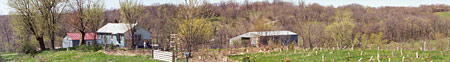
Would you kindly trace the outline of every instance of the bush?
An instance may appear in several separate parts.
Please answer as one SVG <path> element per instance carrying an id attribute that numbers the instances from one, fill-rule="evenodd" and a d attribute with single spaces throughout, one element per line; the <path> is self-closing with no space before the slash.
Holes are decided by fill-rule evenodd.
<path id="1" fill-rule="evenodd" d="M 287 56 L 284 60 L 286 62 L 290 62 L 290 60 Z"/>
<path id="2" fill-rule="evenodd" d="M 105 49 L 108 50 L 115 50 L 117 47 L 113 45 L 105 45 Z"/>
<path id="3" fill-rule="evenodd" d="M 22 44 L 19 50 L 19 52 L 27 54 L 30 54 L 34 56 L 34 54 L 38 53 L 37 52 L 36 49 L 37 48 L 30 43 L 26 43 L 26 42 Z"/>
<path id="4" fill-rule="evenodd" d="M 88 51 L 89 47 L 90 46 L 82 45 L 77 48 L 75 49 L 82 51 Z"/>
<path id="5" fill-rule="evenodd" d="M 289 51 L 290 50 L 294 49 L 294 48 L 296 44 L 296 42 L 291 42 L 288 46 Z"/>
<path id="6" fill-rule="evenodd" d="M 94 45 L 92 49 L 92 50 L 97 51 L 102 50 L 104 48 L 102 46 L 98 45 Z"/>
<path id="7" fill-rule="evenodd" d="M 244 62 L 250 62 L 250 57 L 247 55 L 245 55 L 242 60 Z"/>

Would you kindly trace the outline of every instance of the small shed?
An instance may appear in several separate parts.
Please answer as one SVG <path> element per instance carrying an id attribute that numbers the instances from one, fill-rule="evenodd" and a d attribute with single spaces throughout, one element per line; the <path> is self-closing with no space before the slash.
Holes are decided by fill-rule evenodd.
<path id="1" fill-rule="evenodd" d="M 136 38 L 134 40 L 136 45 L 139 47 L 144 47 L 144 43 L 151 43 L 151 36 L 150 38 L 151 33 L 149 30 L 141 28 L 139 25 L 135 24 L 117 23 L 109 23 L 104 26 L 100 28 L 97 32 L 97 43 L 100 44 L 108 44 L 117 45 L 120 47 L 130 46 L 134 43 L 132 43 L 132 38 Z M 131 35 L 133 31 L 134 35 L 134 36 Z M 134 31 L 131 30 L 134 29 Z"/>
<path id="2" fill-rule="evenodd" d="M 231 45 L 236 44 L 241 44 L 243 43 L 248 45 L 260 47 L 261 46 L 267 46 L 269 42 L 269 41 L 273 41 L 275 43 L 281 43 L 283 45 L 287 45 L 292 43 L 293 42 L 298 43 L 298 34 L 290 31 L 265 31 L 261 32 L 250 32 L 231 38 L 229 41 Z"/>
<path id="3" fill-rule="evenodd" d="M 66 33 L 66 34 L 63 39 L 62 46 L 64 48 L 72 47 L 77 46 L 81 45 L 80 44 L 81 36 L 80 34 L 82 33 Z M 96 36 L 95 38 L 96 34 L 94 33 L 86 33 L 85 36 L 84 40 L 86 41 L 84 44 L 92 45 L 95 40 Z"/>

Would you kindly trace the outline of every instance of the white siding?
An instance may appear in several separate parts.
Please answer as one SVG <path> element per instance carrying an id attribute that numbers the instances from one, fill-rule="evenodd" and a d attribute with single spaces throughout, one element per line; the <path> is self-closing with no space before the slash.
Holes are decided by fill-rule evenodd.
<path id="1" fill-rule="evenodd" d="M 72 39 L 67 35 L 66 35 L 63 40 L 62 47 L 64 48 L 73 47 Z"/>

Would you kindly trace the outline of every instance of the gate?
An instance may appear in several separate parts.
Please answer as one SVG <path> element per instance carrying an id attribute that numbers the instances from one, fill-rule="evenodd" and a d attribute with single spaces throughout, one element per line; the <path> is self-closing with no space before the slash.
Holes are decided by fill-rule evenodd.
<path id="1" fill-rule="evenodd" d="M 154 59 L 168 62 L 172 62 L 173 60 L 173 53 L 171 52 L 166 51 L 154 50 L 153 52 L 154 56 L 153 54 L 154 58 L 153 56 Z"/>

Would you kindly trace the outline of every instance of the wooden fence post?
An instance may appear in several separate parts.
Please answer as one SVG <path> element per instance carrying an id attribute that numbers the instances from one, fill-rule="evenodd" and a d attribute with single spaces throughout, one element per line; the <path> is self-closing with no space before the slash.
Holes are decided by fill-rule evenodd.
<path id="1" fill-rule="evenodd" d="M 380 49 L 379 45 L 377 48 L 378 52 Z"/>
<path id="2" fill-rule="evenodd" d="M 402 62 L 404 62 L 405 57 L 403 55 L 402 60 Z"/>
<path id="3" fill-rule="evenodd" d="M 380 58 L 380 56 L 378 52 L 377 54 L 377 58 Z"/>
<path id="4" fill-rule="evenodd" d="M 416 58 L 420 57 L 418 55 L 418 50 L 416 53 Z"/>
<path id="5" fill-rule="evenodd" d="M 315 51 L 315 55 L 318 55 L 318 53 L 319 52 Z"/>
<path id="6" fill-rule="evenodd" d="M 176 49 L 173 48 L 172 57 L 172 62 L 176 62 L 176 55 L 175 57 L 176 53 Z M 145 51 L 145 50 L 144 49 L 144 51 Z"/>
<path id="7" fill-rule="evenodd" d="M 378 52 L 377 54 L 377 58 L 378 62 L 380 62 L 380 56 Z"/>
<path id="8" fill-rule="evenodd" d="M 369 62 L 372 60 L 373 56 L 371 56 L 368 61 Z"/>
<path id="9" fill-rule="evenodd" d="M 391 62 L 391 58 L 388 58 L 388 62 Z"/>
<path id="10" fill-rule="evenodd" d="M 391 56 L 394 57 L 394 51 L 391 51 Z"/>
<path id="11" fill-rule="evenodd" d="M 353 51 L 354 50 L 354 46 L 352 44 L 351 50 Z"/>
<path id="12" fill-rule="evenodd" d="M 423 46 L 423 50 L 426 51 L 426 41 L 425 41 Z"/>
<path id="13" fill-rule="evenodd" d="M 322 62 L 325 62 L 324 55 L 322 55 Z"/>
<path id="14" fill-rule="evenodd" d="M 401 48 L 401 57 L 403 54 L 403 52 Z"/>
<path id="15" fill-rule="evenodd" d="M 381 62 L 379 58 L 376 60 L 379 62 Z"/>
<path id="16" fill-rule="evenodd" d="M 349 58 L 351 55 L 349 51 L 348 54 Z"/>
<path id="17" fill-rule="evenodd" d="M 362 49 L 360 54 L 362 57 L 363 53 L 363 52 Z"/>
<path id="18" fill-rule="evenodd" d="M 360 61 L 364 58 L 361 58 L 357 61 L 360 62 L 362 62 Z"/>

